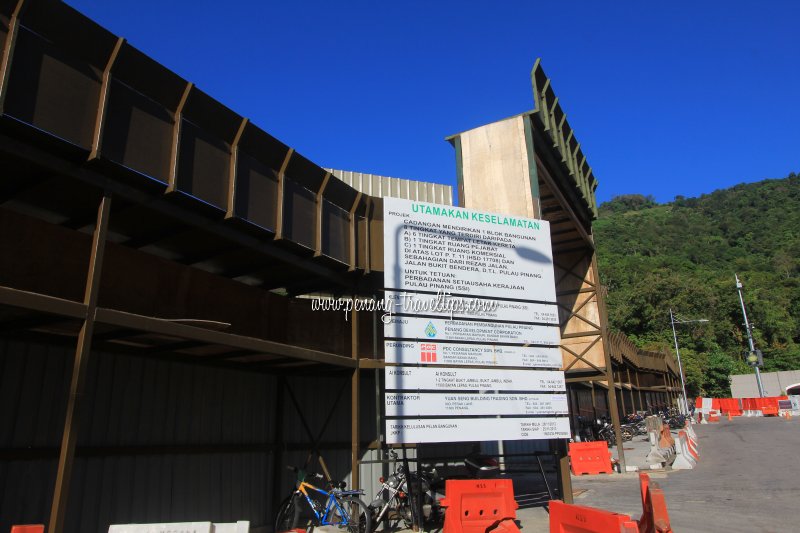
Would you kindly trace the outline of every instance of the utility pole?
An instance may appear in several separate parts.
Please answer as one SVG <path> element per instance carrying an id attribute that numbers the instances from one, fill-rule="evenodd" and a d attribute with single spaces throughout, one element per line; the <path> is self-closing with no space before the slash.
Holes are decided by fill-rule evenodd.
<path id="1" fill-rule="evenodd" d="M 681 410 L 683 414 L 689 414 L 685 383 L 684 374 L 678 346 L 675 324 L 700 323 L 705 323 L 709 321 L 706 319 L 699 319 L 691 320 L 677 319 L 671 308 L 670 309 L 670 320 L 672 328 L 674 343 L 680 373 L 682 388 L 682 401 L 683 405 Z"/>
<path id="2" fill-rule="evenodd" d="M 750 325 L 747 317 L 745 305 L 743 299 L 743 286 L 738 277 L 735 273 L 736 285 L 744 319 L 749 346 L 750 353 L 755 354 L 756 353 Z M 760 397 L 764 397 L 765 394 L 760 374 L 758 360 L 754 366 L 756 378 Z"/>
<path id="3" fill-rule="evenodd" d="M 671 307 L 670 309 L 670 318 L 673 335 L 676 354 L 679 366 L 679 369 L 682 387 L 682 395 L 681 414 L 688 415 L 688 404 L 684 377 L 676 333 L 674 316 Z"/>

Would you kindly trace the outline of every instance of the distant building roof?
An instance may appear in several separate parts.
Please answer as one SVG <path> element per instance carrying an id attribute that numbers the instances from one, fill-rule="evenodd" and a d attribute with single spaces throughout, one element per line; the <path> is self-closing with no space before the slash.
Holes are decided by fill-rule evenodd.
<path id="1" fill-rule="evenodd" d="M 359 191 L 370 196 L 399 198 L 446 205 L 453 205 L 453 195 L 452 186 L 405 179 L 344 170 L 326 169 L 339 179 Z"/>

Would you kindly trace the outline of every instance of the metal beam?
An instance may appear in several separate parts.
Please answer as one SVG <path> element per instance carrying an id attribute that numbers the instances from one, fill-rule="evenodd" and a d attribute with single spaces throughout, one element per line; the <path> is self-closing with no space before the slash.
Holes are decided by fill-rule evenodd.
<path id="1" fill-rule="evenodd" d="M 274 240 L 279 240 L 283 239 L 283 227 L 285 195 L 285 173 L 294 152 L 294 148 L 289 148 L 287 152 L 277 175 L 276 215 Z"/>
<path id="2" fill-rule="evenodd" d="M 125 42 L 124 38 L 119 36 L 108 60 L 102 76 L 102 81 L 94 130 L 91 150 L 88 159 L 92 160 L 100 157 L 102 144 L 102 138 L 104 129 L 111 78 L 111 72 L 121 49 Z"/>
<path id="3" fill-rule="evenodd" d="M 299 360 L 353 368 L 358 364 L 349 357 L 278 343 L 273 341 L 210 330 L 179 323 L 173 321 L 129 313 L 121 311 L 103 308 L 97 308 L 96 315 L 96 322 L 121 327 L 193 340 L 261 353 L 280 355 Z"/>
<path id="4" fill-rule="evenodd" d="M 27 6 L 26 0 L 18 0 L 10 18 L 2 55 L 2 59 L 0 63 L 0 113 L 4 113 L 4 106 L 5 100 L 8 90 L 8 81 L 11 69 L 11 65 L 14 54 L 15 47 L 20 24 L 20 18 L 24 10 Z"/>
<path id="5" fill-rule="evenodd" d="M 166 192 L 172 192 L 177 190 L 177 184 L 178 164 L 180 153 L 180 138 L 182 127 L 182 113 L 191 92 L 194 86 L 193 82 L 187 82 L 180 100 L 174 113 L 174 117 L 170 161 L 170 166 L 168 180 L 168 184 Z"/>
<path id="6" fill-rule="evenodd" d="M 135 238 L 123 244 L 129 245 L 134 244 L 139 247 L 189 229 L 209 232 L 215 236 L 234 241 L 240 246 L 258 251 L 272 259 L 283 262 L 296 270 L 328 280 L 337 287 L 350 286 L 350 282 L 344 279 L 344 276 L 323 265 L 298 256 L 290 251 L 273 245 L 260 237 L 247 234 L 232 227 L 206 217 L 159 195 L 155 196 L 109 177 L 85 166 L 78 166 L 53 153 L 6 135 L 0 134 L 0 153 L 16 158 L 22 157 L 29 161 L 34 161 L 49 172 L 60 174 L 109 190 L 116 196 L 145 205 L 159 213 L 179 220 L 182 226 L 177 230 L 170 228 L 146 236 L 142 239 Z"/>
<path id="7" fill-rule="evenodd" d="M 327 171 L 315 197 L 315 216 L 314 239 L 314 257 L 318 257 L 322 255 L 323 210 L 324 204 L 324 193 L 332 174 Z"/>
<path id="8" fill-rule="evenodd" d="M 239 143 L 249 121 L 247 118 L 243 118 L 232 142 L 230 148 L 229 170 L 228 181 L 227 209 L 225 219 L 233 218 L 235 215 L 235 205 L 236 185 L 237 167 L 238 161 Z"/>
<path id="9" fill-rule="evenodd" d="M 623 443 L 622 439 L 620 418 L 617 406 L 616 395 L 616 389 L 614 386 L 613 370 L 610 345 L 608 341 L 608 323 L 604 298 L 601 290 L 597 290 L 597 303 L 599 319 L 601 326 L 601 334 L 605 358 L 607 381 L 609 385 L 608 390 L 608 406 L 615 432 L 618 455 L 618 459 L 621 467 L 621 471 L 626 471 Z M 597 274 L 597 255 L 593 253 L 591 259 L 590 268 Z"/>
<path id="10" fill-rule="evenodd" d="M 82 319 L 86 318 L 88 308 L 86 304 L 76 302 L 60 298 L 13 288 L 4 286 L 0 286 L 0 304 L 32 310 L 48 313 L 60 316 Z"/>
<path id="11" fill-rule="evenodd" d="M 355 366 L 352 373 L 351 381 L 351 480 L 353 488 L 360 487 L 360 454 L 359 450 L 360 434 L 360 414 L 359 410 L 360 404 L 360 372 L 358 367 L 359 353 L 359 313 L 353 312 L 351 316 L 351 356 Z M 358 295 L 353 295 L 354 298 Z"/>
<path id="12" fill-rule="evenodd" d="M 80 331 L 75 355 L 65 421 L 48 530 L 51 533 L 61 533 L 64 527 L 75 449 L 78 438 L 78 432 L 88 363 L 91 352 L 92 337 L 94 329 L 106 238 L 108 229 L 111 200 L 110 194 L 105 193 L 99 206 L 96 226 L 94 232 L 84 297 L 84 304 L 88 310 Z"/>

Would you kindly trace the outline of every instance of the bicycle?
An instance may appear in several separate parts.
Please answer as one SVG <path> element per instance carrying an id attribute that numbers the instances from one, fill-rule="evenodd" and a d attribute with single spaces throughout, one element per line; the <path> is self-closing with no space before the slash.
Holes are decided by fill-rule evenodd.
<path id="1" fill-rule="evenodd" d="M 359 497 L 365 493 L 359 489 L 344 490 L 345 482 L 334 483 L 329 481 L 330 491 L 317 487 L 306 481 L 307 474 L 304 470 L 293 467 L 286 467 L 297 474 L 296 487 L 290 495 L 279 507 L 275 522 L 275 533 L 301 528 L 309 531 L 315 526 L 333 525 L 346 530 L 350 533 L 371 533 L 371 515 L 367 505 Z M 301 520 L 301 512 L 305 506 L 312 512 L 305 520 Z M 312 496 L 321 495 L 324 499 L 324 505 Z M 312 474 L 316 479 L 325 479 L 321 474 Z M 310 491 L 317 494 L 309 494 Z"/>

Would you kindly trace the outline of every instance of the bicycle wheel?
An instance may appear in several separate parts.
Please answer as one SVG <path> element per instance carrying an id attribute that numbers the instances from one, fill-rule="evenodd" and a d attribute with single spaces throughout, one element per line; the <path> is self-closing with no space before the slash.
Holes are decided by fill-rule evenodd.
<path id="1" fill-rule="evenodd" d="M 334 507 L 329 518 L 331 525 L 336 525 L 340 528 L 346 528 L 349 533 L 370 533 L 371 529 L 371 515 L 368 507 L 361 499 L 354 497 L 345 497 L 337 501 L 348 515 L 347 519 L 340 514 L 338 509 Z"/>
<path id="2" fill-rule="evenodd" d="M 306 524 L 299 524 L 300 520 L 299 515 L 300 510 L 297 505 L 297 500 L 296 495 L 293 494 L 281 503 L 275 521 L 275 533 L 285 532 L 300 527 L 305 528 Z"/>

